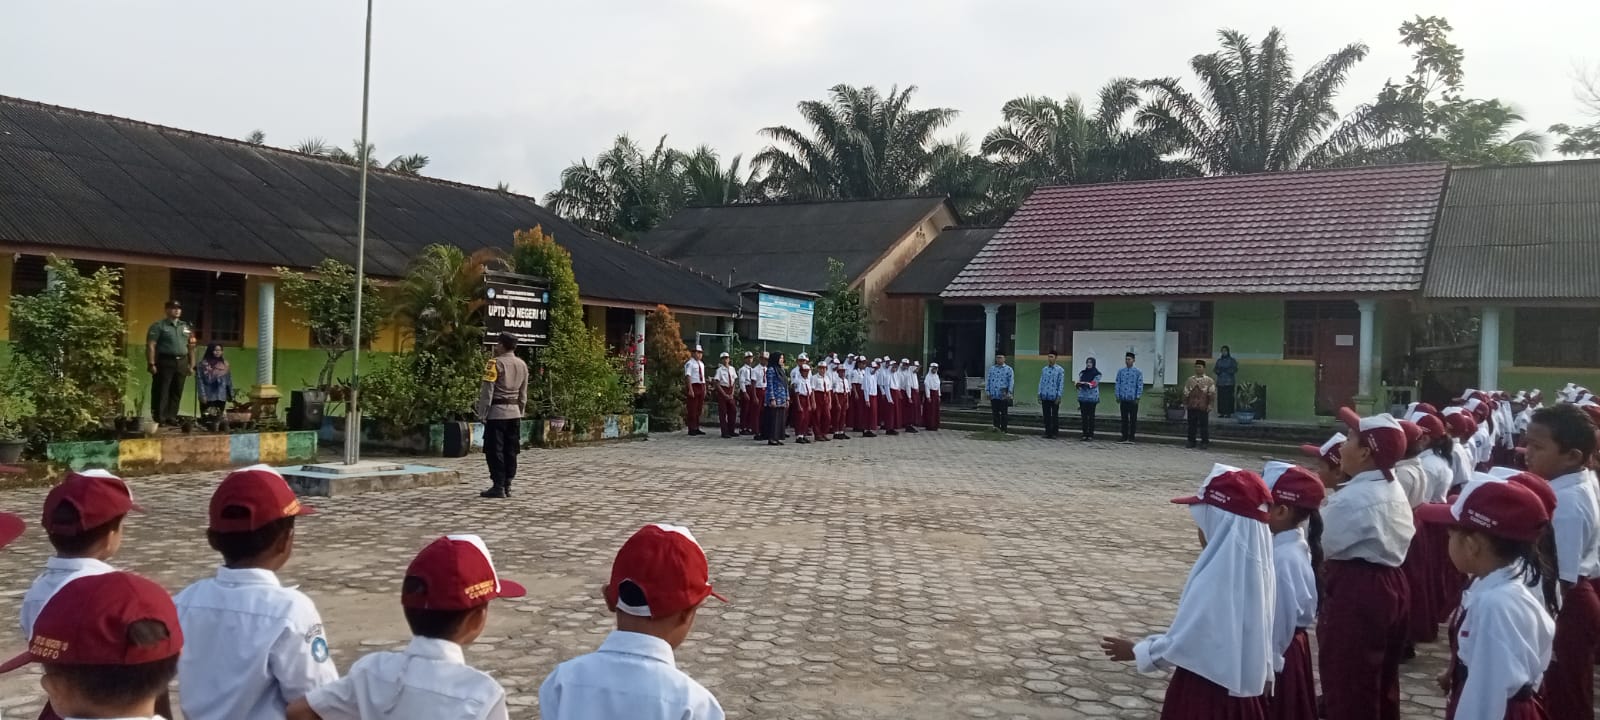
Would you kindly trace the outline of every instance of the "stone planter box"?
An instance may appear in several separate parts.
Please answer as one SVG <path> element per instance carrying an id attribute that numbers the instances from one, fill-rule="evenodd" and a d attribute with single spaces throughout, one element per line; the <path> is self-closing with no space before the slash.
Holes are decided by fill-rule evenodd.
<path id="1" fill-rule="evenodd" d="M 125 475 L 147 474 L 161 472 L 187 472 L 226 469 L 262 463 L 279 465 L 300 462 L 315 462 L 318 449 L 316 433 L 308 431 L 235 434 L 192 434 L 106 441 L 48 443 L 46 451 L 49 461 L 68 470 L 101 468 Z"/>
<path id="2" fill-rule="evenodd" d="M 519 434 L 524 447 L 568 447 L 572 444 L 645 437 L 649 434 L 648 413 L 607 415 L 592 422 L 575 424 L 569 419 L 562 430 L 553 432 L 546 418 L 526 418 L 522 421 Z M 362 449 L 366 452 L 439 457 L 443 455 L 445 425 L 439 424 L 398 432 L 374 429 L 374 424 L 369 421 L 363 424 Z M 317 436 L 322 443 L 342 447 L 344 440 L 343 418 L 328 417 Z M 483 423 L 468 423 L 471 440 L 470 451 L 481 452 L 484 433 Z"/>

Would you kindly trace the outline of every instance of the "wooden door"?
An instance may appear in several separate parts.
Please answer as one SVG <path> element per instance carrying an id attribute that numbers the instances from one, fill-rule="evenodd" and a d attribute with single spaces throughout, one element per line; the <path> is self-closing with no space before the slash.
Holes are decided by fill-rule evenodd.
<path id="1" fill-rule="evenodd" d="M 1349 406 L 1359 390 L 1359 336 L 1360 324 L 1358 319 L 1337 319 L 1325 318 L 1318 321 L 1315 353 L 1316 371 L 1315 412 L 1320 415 L 1334 415 L 1340 407 Z"/>

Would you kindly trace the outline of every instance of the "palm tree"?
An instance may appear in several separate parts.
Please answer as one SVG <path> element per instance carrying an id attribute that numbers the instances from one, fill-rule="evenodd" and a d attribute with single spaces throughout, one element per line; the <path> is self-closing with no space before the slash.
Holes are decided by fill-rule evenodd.
<path id="1" fill-rule="evenodd" d="M 509 261 L 503 252 L 493 249 L 482 249 L 469 256 L 454 246 L 434 244 L 427 247 L 413 263 L 395 293 L 397 314 L 408 322 L 419 344 L 425 340 L 428 346 L 416 348 L 448 359 L 473 358 L 481 351 L 483 340 L 484 274 L 489 271 L 505 271 L 510 269 Z"/>
<path id="2" fill-rule="evenodd" d="M 695 151 L 680 158 L 681 174 L 685 205 L 713 206 L 739 203 L 747 200 L 754 184 L 753 179 L 739 177 L 743 156 L 735 155 L 725 170 L 721 165 L 718 154 L 708 145 L 700 145 Z"/>
<path id="3" fill-rule="evenodd" d="M 1141 83 L 1154 97 L 1139 111 L 1138 126 L 1172 142 L 1189 159 L 1210 174 L 1238 174 L 1330 165 L 1351 151 L 1363 148 L 1383 130 L 1380 114 L 1367 104 L 1342 120 L 1332 104 L 1352 67 L 1369 53 L 1366 45 L 1355 42 L 1329 55 L 1296 80 L 1289 53 L 1279 29 L 1273 28 L 1257 47 L 1239 31 L 1221 30 L 1222 50 L 1193 57 L 1189 64 L 1204 89 L 1198 98 L 1184 89 L 1176 78 L 1162 78 Z"/>
<path id="4" fill-rule="evenodd" d="M 302 140 L 294 146 L 293 150 L 304 154 L 316 156 L 327 156 L 332 148 L 321 137 L 313 137 Z"/>
<path id="5" fill-rule="evenodd" d="M 1433 157 L 1424 159 L 1440 159 L 1459 164 L 1509 164 L 1533 161 L 1543 154 L 1547 145 L 1545 135 L 1526 129 L 1513 135 L 1511 126 L 1524 122 L 1524 117 L 1509 105 L 1493 100 L 1465 100 L 1445 109 L 1445 116 L 1437 136 L 1427 139 Z"/>
<path id="6" fill-rule="evenodd" d="M 764 174 L 762 185 L 766 195 L 785 198 L 878 198 L 898 196 L 914 192 L 925 180 L 932 162 L 932 135 L 952 121 L 958 111 L 946 108 L 913 109 L 909 102 L 917 87 L 909 86 L 903 90 L 893 86 L 885 96 L 872 86 L 861 88 L 840 84 L 830 89 L 830 99 L 803 101 L 797 107 L 810 128 L 810 135 L 789 126 L 766 127 L 761 133 L 775 142 L 755 157 L 755 167 Z"/>
<path id="7" fill-rule="evenodd" d="M 336 162 L 354 166 L 359 165 L 362 152 L 360 140 L 352 141 L 351 150 L 329 145 L 321 138 L 314 137 L 303 140 L 293 148 L 297 152 L 327 158 Z M 398 156 L 386 163 L 380 163 L 374 157 L 376 153 L 375 145 L 368 143 L 366 147 L 366 156 L 371 167 L 379 168 L 418 177 L 431 160 L 426 155 L 416 154 Z"/>
<path id="8" fill-rule="evenodd" d="M 976 224 L 993 224 L 1004 220 L 1016 206 L 1011 195 L 997 192 L 1000 168 L 981 154 L 972 152 L 969 139 L 963 134 L 953 140 L 939 143 L 931 149 L 928 174 L 918 193 L 928 195 L 946 195 L 955 204 L 966 222 Z"/>
<path id="9" fill-rule="evenodd" d="M 562 171 L 560 188 L 546 195 L 544 201 L 551 210 L 588 228 L 622 239 L 632 239 L 654 227 L 683 205 L 682 167 L 684 156 L 666 146 L 666 136 L 662 137 L 648 155 L 625 134 L 617 136 L 611 148 L 595 157 L 592 166 L 586 159 Z"/>

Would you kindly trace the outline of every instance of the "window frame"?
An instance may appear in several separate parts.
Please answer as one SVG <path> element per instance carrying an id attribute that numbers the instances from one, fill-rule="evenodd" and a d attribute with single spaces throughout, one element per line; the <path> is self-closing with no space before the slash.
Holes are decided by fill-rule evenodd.
<path id="1" fill-rule="evenodd" d="M 1038 341 L 1040 354 L 1047 354 L 1053 351 L 1062 356 L 1073 356 L 1073 333 L 1079 331 L 1088 331 L 1093 330 L 1094 302 L 1066 302 L 1064 303 L 1041 303 Z"/>
<path id="2" fill-rule="evenodd" d="M 1600 308 L 1564 308 L 1559 312 L 1552 312 L 1551 308 L 1519 307 L 1513 311 L 1513 365 L 1521 367 L 1562 368 L 1588 368 L 1600 365 Z"/>
<path id="3" fill-rule="evenodd" d="M 201 349 L 212 343 L 225 347 L 243 347 L 247 312 L 247 276 L 243 274 L 178 268 L 169 270 L 169 296 L 183 304 L 184 315 L 182 319 L 194 328 L 196 343 Z M 218 308 L 224 305 L 218 299 L 231 290 L 237 282 L 237 307 L 234 312 L 237 337 L 219 338 L 214 320 L 224 313 Z"/>
<path id="4" fill-rule="evenodd" d="M 1214 303 L 1210 301 L 1172 302 L 1168 314 L 1168 332 L 1179 332 L 1179 348 L 1178 353 L 1180 358 L 1211 358 L 1214 326 Z"/>

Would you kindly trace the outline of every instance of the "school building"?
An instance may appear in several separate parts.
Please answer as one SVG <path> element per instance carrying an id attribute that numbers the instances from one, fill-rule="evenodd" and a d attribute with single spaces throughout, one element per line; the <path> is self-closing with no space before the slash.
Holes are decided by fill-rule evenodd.
<path id="1" fill-rule="evenodd" d="M 327 257 L 355 264 L 358 169 L 319 157 L 116 117 L 0 96 L 0 298 L 36 292 L 46 286 L 45 258 L 52 255 L 73 259 L 81 271 L 114 266 L 123 276 L 121 303 L 132 375 L 129 400 L 149 397 L 143 344 L 148 326 L 162 317 L 167 299 L 179 300 L 201 346 L 214 342 L 224 346 L 238 388 L 281 386 L 284 393 L 313 385 L 326 357 L 277 293 L 277 266 L 305 271 Z M 471 253 L 484 248 L 511 249 L 513 232 L 540 226 L 570 253 L 590 325 L 605 329 L 609 344 L 620 347 L 628 333 L 643 334 L 646 312 L 663 303 L 679 315 L 686 334 L 727 328 L 738 311 L 737 299 L 710 276 L 570 224 L 522 195 L 374 169 L 369 175 L 365 270 L 381 283 L 400 278 L 428 244 L 451 244 Z M 387 325 L 373 344 L 372 362 L 403 348 L 405 332 Z M 0 364 L 9 356 L 9 303 L 0 303 Z M 335 377 L 349 378 L 349 356 Z M 192 413 L 192 387 L 182 407 Z"/>

